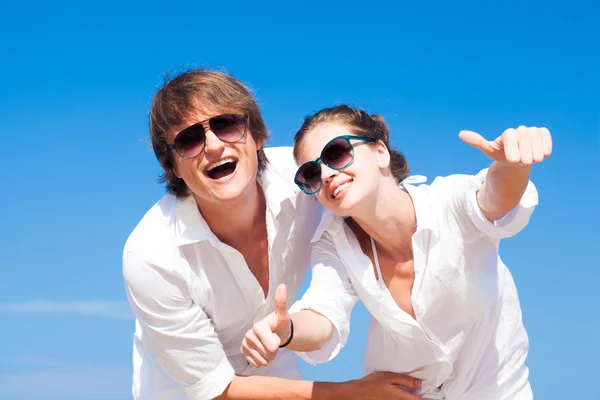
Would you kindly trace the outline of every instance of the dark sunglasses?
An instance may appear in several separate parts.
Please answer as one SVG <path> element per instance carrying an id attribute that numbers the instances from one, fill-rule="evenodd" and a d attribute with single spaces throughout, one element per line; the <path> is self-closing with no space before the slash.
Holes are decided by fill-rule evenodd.
<path id="1" fill-rule="evenodd" d="M 357 140 L 368 142 L 376 142 L 374 138 L 359 136 L 345 135 L 336 137 L 327 143 L 323 148 L 320 157 L 313 161 L 307 162 L 300 166 L 295 176 L 294 181 L 304 193 L 311 195 L 319 191 L 322 186 L 320 160 L 331 169 L 342 170 L 352 163 L 354 159 L 354 148 L 350 141 Z"/>
<path id="2" fill-rule="evenodd" d="M 168 149 L 176 151 L 183 159 L 191 159 L 196 157 L 203 152 L 206 142 L 206 130 L 204 126 L 207 122 L 211 131 L 222 141 L 226 143 L 233 143 L 242 139 L 246 134 L 247 120 L 247 116 L 235 114 L 221 114 L 199 122 L 184 129 L 177 134 L 173 144 L 168 144 Z"/>

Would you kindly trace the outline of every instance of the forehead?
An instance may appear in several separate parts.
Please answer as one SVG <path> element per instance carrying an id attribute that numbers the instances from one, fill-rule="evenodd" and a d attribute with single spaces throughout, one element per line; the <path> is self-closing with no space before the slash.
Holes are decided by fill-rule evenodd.
<path id="1" fill-rule="evenodd" d="M 331 140 L 336 137 L 344 135 L 353 134 L 347 125 L 340 123 L 326 123 L 317 126 L 308 132 L 302 141 L 298 153 L 298 157 L 299 161 L 313 160 L 319 157 L 324 146 Z"/>

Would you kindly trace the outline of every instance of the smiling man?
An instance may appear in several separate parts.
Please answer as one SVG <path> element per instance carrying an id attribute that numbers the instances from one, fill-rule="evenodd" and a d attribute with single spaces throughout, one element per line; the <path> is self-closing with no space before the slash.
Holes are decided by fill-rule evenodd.
<path id="1" fill-rule="evenodd" d="M 304 278 L 309 262 L 309 244 L 321 217 L 321 207 L 313 198 L 300 195 L 292 182 L 295 169 L 291 148 L 262 148 L 269 135 L 255 100 L 242 83 L 226 74 L 204 70 L 191 70 L 168 81 L 155 93 L 150 112 L 150 135 L 155 154 L 163 170 L 168 193 L 148 211 L 128 239 L 123 253 L 123 271 L 127 296 L 135 317 L 133 394 L 135 399 L 279 399 L 334 398 L 409 399 L 396 385 L 411 387 L 419 384 L 413 378 L 386 373 L 374 374 L 359 380 L 340 383 L 318 383 L 301 381 L 295 353 L 283 350 L 264 368 L 251 367 L 239 350 L 244 336 L 255 323 L 274 311 L 275 297 L 281 302 L 292 302 Z M 283 283 L 287 288 L 287 296 L 276 288 Z"/>

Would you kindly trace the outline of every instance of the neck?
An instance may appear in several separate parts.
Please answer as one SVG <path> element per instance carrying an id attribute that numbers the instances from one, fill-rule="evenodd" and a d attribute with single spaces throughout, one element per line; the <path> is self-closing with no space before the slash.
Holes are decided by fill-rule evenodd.
<path id="1" fill-rule="evenodd" d="M 253 232 L 259 227 L 264 225 L 266 209 L 265 195 L 257 182 L 248 189 L 248 193 L 238 199 L 226 202 L 204 203 L 198 206 L 200 212 L 210 228 L 217 238 L 223 242 L 237 248 L 237 244 L 242 238 L 245 242 L 248 237 L 254 237 Z"/>
<path id="2" fill-rule="evenodd" d="M 364 232 L 374 239 L 380 251 L 390 254 L 412 258 L 412 236 L 416 230 L 416 216 L 412 199 L 406 191 L 400 188 L 394 179 L 382 182 L 379 191 L 375 194 L 373 199 L 363 202 L 370 205 L 351 217 Z"/>

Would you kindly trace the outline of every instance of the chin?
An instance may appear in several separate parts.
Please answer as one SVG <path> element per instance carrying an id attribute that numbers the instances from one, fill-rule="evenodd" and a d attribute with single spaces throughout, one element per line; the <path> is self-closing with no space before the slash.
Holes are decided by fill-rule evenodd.
<path id="1" fill-rule="evenodd" d="M 339 202 L 327 201 L 324 205 L 328 210 L 337 215 L 344 217 L 351 216 L 352 212 L 355 208 L 356 203 L 350 199 L 344 198 Z"/>

